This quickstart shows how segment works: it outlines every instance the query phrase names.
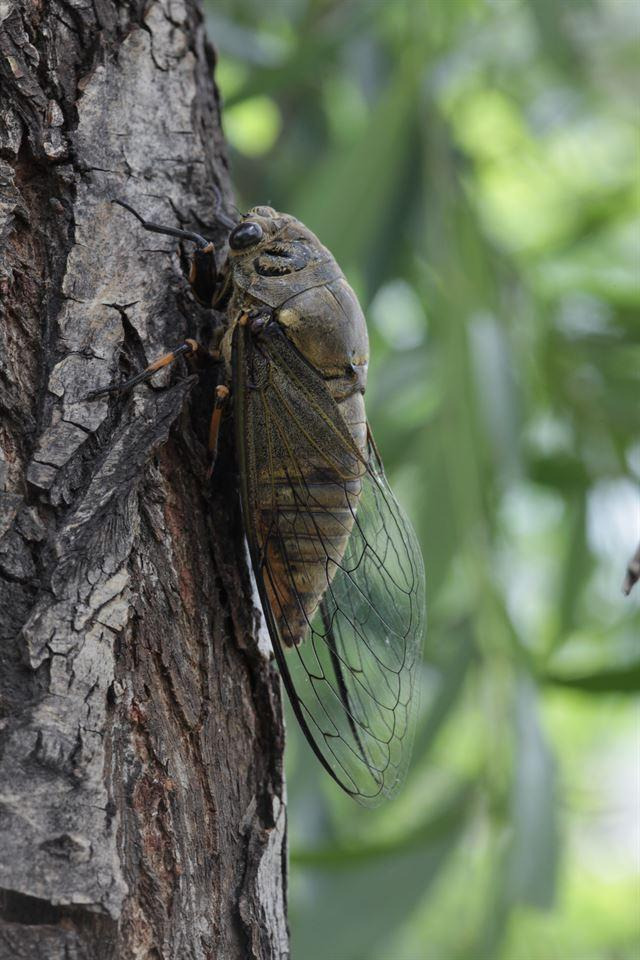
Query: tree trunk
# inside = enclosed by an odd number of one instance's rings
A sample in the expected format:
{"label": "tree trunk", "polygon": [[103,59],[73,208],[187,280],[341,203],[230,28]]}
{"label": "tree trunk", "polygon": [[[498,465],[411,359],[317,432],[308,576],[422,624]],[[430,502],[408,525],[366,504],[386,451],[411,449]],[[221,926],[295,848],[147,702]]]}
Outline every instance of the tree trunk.
{"label": "tree trunk", "polygon": [[196,1],[0,0],[0,277],[2,324],[0,458],[0,631],[2,639],[0,677],[0,958],[52,958],[279,958],[288,956],[285,910],[285,820],[282,764],[283,734],[279,683],[258,643],[259,619],[252,597],[231,458],[224,444],[212,491],[208,489],[202,436],[211,407],[212,373],[196,378],[181,361],[126,397],[86,401],[88,392],[124,377],[191,335],[204,339],[212,314],[197,307],[184,278],[185,257],[174,239],[149,234],[110,198],[123,197],[152,220],[198,230],[224,241],[223,211],[229,192],[211,50],[205,42],[201,13]]}

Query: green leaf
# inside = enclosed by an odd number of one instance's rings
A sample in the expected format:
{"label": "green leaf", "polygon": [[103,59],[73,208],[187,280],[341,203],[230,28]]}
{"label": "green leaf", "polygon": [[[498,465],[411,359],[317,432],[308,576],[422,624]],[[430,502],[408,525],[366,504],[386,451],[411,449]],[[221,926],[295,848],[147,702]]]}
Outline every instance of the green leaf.
{"label": "green leaf", "polygon": [[542,682],[548,685],[594,694],[609,694],[613,693],[636,694],[640,691],[640,660],[625,667],[611,669],[575,676],[569,676],[553,672],[545,673],[542,677]]}
{"label": "green leaf", "polygon": [[395,845],[370,845],[353,849],[329,848],[292,854],[297,880],[291,896],[292,955],[307,960],[359,960],[372,954],[413,911],[438,876],[461,836],[468,814],[472,793],[465,788],[449,800],[441,811]]}
{"label": "green leaf", "polygon": [[331,845],[308,849],[292,849],[291,854],[292,863],[307,866],[351,869],[365,862],[392,857],[420,846],[429,844],[457,829],[468,812],[473,795],[473,791],[469,785],[459,789],[447,798],[440,810],[433,814],[408,833],[400,835],[393,840],[386,839],[380,842],[361,843],[356,846],[344,846]]}
{"label": "green leaf", "polygon": [[552,753],[540,726],[535,688],[530,679],[523,677],[519,680],[516,707],[516,743],[515,776],[512,798],[512,811],[513,835],[505,866],[505,897],[509,903],[526,903],[539,908],[550,908],[554,903],[559,838],[556,817],[556,767]]}

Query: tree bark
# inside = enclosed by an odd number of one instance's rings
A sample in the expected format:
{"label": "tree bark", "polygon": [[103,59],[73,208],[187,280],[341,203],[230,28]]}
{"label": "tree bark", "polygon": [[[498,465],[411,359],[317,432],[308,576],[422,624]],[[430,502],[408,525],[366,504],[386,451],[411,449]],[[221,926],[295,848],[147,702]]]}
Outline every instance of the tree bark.
{"label": "tree bark", "polygon": [[185,257],[175,239],[148,234],[110,198],[124,198],[152,220],[198,230],[224,243],[223,211],[230,194],[212,62],[197,0],[47,0],[0,0],[0,284],[1,308],[0,538],[0,958],[224,958],[286,958],[283,736],[279,683],[261,647],[230,453],[224,443],[213,489],[207,488],[203,442],[213,389],[212,375],[190,376],[186,365],[162,372],[127,397],[87,401],[88,392],[124,377],[191,335],[204,340],[213,315],[197,307],[184,277]]}

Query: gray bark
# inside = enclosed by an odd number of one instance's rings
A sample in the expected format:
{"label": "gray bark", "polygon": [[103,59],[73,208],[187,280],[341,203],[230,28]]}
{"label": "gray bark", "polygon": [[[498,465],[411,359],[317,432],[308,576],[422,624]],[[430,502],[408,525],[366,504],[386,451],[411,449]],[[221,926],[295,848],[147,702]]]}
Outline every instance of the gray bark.
{"label": "gray bark", "polygon": [[1,301],[0,436],[0,958],[277,958],[286,957],[283,732],[278,679],[260,650],[231,459],[223,441],[218,482],[207,490],[203,440],[213,384],[179,364],[123,398],[87,402],[89,391],[124,377],[192,334],[204,339],[211,315],[196,306],[184,277],[185,258],[176,240],[148,234],[110,198],[123,197],[153,220],[197,230],[224,241],[219,215],[230,195],[210,50],[196,0],[48,0],[0,0],[0,295]]}

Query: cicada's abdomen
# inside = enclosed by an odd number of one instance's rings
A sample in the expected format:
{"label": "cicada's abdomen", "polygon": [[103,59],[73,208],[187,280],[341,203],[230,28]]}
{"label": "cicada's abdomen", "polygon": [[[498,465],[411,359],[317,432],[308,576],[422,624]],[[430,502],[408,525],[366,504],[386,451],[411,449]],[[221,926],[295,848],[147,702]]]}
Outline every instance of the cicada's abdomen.
{"label": "cicada's abdomen", "polygon": [[[285,642],[292,645],[302,642],[308,633],[310,623],[343,558],[356,518],[366,460],[366,425],[363,395],[358,392],[339,402],[338,406],[361,459],[343,445],[335,444],[335,450],[320,450],[305,430],[292,421],[289,436],[278,438],[287,449],[284,455],[272,450],[274,466],[259,478],[259,519],[269,575],[264,585]],[[295,474],[290,470],[295,463]]]}

